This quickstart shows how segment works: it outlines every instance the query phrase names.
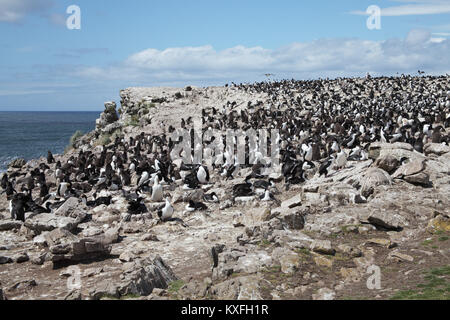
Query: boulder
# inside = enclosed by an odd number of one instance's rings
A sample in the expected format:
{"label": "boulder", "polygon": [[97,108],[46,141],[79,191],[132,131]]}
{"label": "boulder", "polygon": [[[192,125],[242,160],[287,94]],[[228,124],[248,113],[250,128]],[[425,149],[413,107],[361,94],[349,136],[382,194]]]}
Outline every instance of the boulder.
{"label": "boulder", "polygon": [[421,172],[425,169],[425,165],[423,160],[416,160],[409,162],[401,166],[393,175],[394,178],[401,178],[401,177],[413,175]]}
{"label": "boulder", "polygon": [[427,173],[423,172],[419,172],[421,173],[413,174],[415,175],[406,176],[402,179],[409,183],[414,185],[418,185],[422,186],[427,187],[431,185],[430,177]]}
{"label": "boulder", "polygon": [[354,258],[363,256],[362,255],[362,253],[360,249],[344,244],[342,244],[337,247],[338,252],[339,252],[345,255]]}
{"label": "boulder", "polygon": [[382,169],[390,174],[392,174],[399,167],[400,163],[397,159],[397,158],[391,155],[391,154],[388,154],[378,157],[374,163],[374,166],[379,168]]}
{"label": "boulder", "polygon": [[281,204],[281,208],[286,209],[291,209],[300,206],[302,203],[302,198],[300,194],[298,195],[293,197],[289,199],[282,202]]}
{"label": "boulder", "polygon": [[80,238],[71,233],[67,230],[63,229],[56,229],[46,235],[46,241],[52,254],[51,259],[52,262],[56,263],[64,261],[76,262],[109,255],[111,250],[111,239],[105,236],[101,236],[89,238]]}
{"label": "boulder", "polygon": [[403,261],[412,262],[414,261],[414,258],[411,256],[400,252],[396,250],[396,251],[391,252],[388,257],[388,259],[399,261]]}
{"label": "boulder", "polygon": [[251,276],[243,276],[231,279],[223,282],[216,285],[211,288],[211,292],[217,299],[222,300],[263,300],[260,291],[260,285],[261,279],[255,275]]}
{"label": "boulder", "polygon": [[361,180],[361,195],[367,198],[374,192],[375,187],[382,185],[392,185],[392,179],[388,173],[382,169],[378,168],[369,168],[363,176]]}
{"label": "boulder", "polygon": [[72,197],[68,199],[67,199],[64,204],[55,211],[54,214],[58,216],[68,217],[76,219],[83,216],[83,220],[86,215],[86,210],[87,208],[80,202],[78,198]]}
{"label": "boulder", "polygon": [[0,265],[5,264],[12,263],[13,261],[10,257],[6,256],[1,256],[0,254]]}
{"label": "boulder", "polygon": [[441,215],[437,215],[436,217],[429,221],[427,228],[427,231],[431,233],[442,232],[450,232],[450,218],[447,216]]}
{"label": "boulder", "polygon": [[319,289],[317,293],[312,295],[313,300],[334,300],[336,296],[336,293],[332,290],[328,288],[321,288],[323,289]]}
{"label": "boulder", "polygon": [[8,168],[20,169],[24,166],[26,165],[26,160],[22,158],[19,158],[14,160],[9,163]]}
{"label": "boulder", "polygon": [[4,220],[0,221],[0,231],[7,231],[15,229],[19,229],[21,228],[23,224],[21,221],[7,220]]}
{"label": "boulder", "polygon": [[25,252],[21,252],[23,253],[18,253],[12,256],[12,260],[16,263],[22,263],[26,262],[30,260],[28,254]]}
{"label": "boulder", "polygon": [[399,142],[392,144],[387,143],[375,142],[370,145],[369,150],[369,157],[374,160],[375,160],[383,154],[383,156],[386,152],[389,153],[393,153],[393,150],[400,150],[400,154],[403,151],[411,152],[414,150],[412,146],[410,144],[406,143],[399,143]]}
{"label": "boulder", "polygon": [[272,264],[272,260],[271,256],[266,253],[268,252],[262,251],[257,251],[259,252],[249,253],[244,256],[239,257],[236,264],[233,268],[233,272],[240,273],[250,274],[255,273],[259,271],[265,267],[270,267]]}
{"label": "boulder", "polygon": [[281,208],[277,208],[271,211],[270,216],[275,218],[279,220],[282,224],[284,228],[292,230],[302,230],[305,225],[305,216],[309,213],[309,209],[304,207],[296,207],[291,209]]}
{"label": "boulder", "polygon": [[299,268],[301,263],[301,260],[299,255],[293,251],[285,248],[278,247],[277,246],[272,253],[272,257],[274,260],[279,261],[281,267],[281,271],[286,274],[292,274],[296,272]]}
{"label": "boulder", "polygon": [[53,215],[55,214],[49,214],[43,213],[25,221],[24,225],[28,228],[38,233],[38,234],[44,231],[51,231],[58,228],[65,229],[70,231],[75,229],[84,219],[87,215],[80,215],[77,219],[68,217]]}
{"label": "boulder", "polygon": [[103,113],[101,113],[100,117],[96,122],[96,130],[105,128],[107,126],[119,120],[116,110],[116,103],[114,102],[105,102],[104,107],[105,105],[105,109]]}
{"label": "boulder", "polygon": [[441,156],[445,154],[450,152],[450,146],[442,145],[444,144],[433,143],[429,143],[424,146],[424,153],[427,157],[428,156],[431,154],[438,155],[436,156]]}
{"label": "boulder", "polygon": [[244,248],[232,248],[227,250],[223,249],[225,251],[219,252],[221,253],[216,252],[217,255],[215,259],[216,259],[217,263],[213,262],[216,267],[213,268],[213,272],[212,274],[213,280],[224,280],[231,276],[235,270],[238,259],[245,256],[247,253]]}
{"label": "boulder", "polygon": [[332,247],[331,241],[327,240],[314,240],[311,244],[309,249],[317,253],[328,255],[334,255],[336,251]]}
{"label": "boulder", "polygon": [[150,295],[155,288],[163,289],[167,289],[170,283],[177,280],[177,278],[169,266],[168,267],[159,255],[142,259],[139,259],[129,263],[124,264],[120,281],[112,282],[109,279],[99,283],[96,286],[90,293],[90,298],[97,300],[105,296],[113,296],[118,298],[129,295],[146,296]]}
{"label": "boulder", "polygon": [[382,211],[380,210],[375,210],[369,214],[367,221],[371,224],[380,229],[384,230],[401,231],[404,227],[408,225],[408,224],[404,217],[400,215],[393,212]]}
{"label": "boulder", "polygon": [[425,168],[425,161],[420,159],[415,160],[403,165],[398,169],[396,171],[392,176],[396,178],[402,179],[409,183],[416,185],[429,186],[430,184],[430,179],[428,174],[424,172]]}

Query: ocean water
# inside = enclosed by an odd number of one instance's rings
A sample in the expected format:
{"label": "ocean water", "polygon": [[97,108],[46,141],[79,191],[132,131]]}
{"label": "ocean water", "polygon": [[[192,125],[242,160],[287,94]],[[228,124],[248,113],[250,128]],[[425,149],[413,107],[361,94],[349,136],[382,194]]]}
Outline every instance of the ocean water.
{"label": "ocean water", "polygon": [[95,129],[95,120],[100,117],[100,112],[0,112],[0,172],[6,171],[8,165],[14,158],[23,158],[29,160],[46,156],[49,149],[53,154],[61,154],[69,143],[71,136],[78,130],[86,133]]}

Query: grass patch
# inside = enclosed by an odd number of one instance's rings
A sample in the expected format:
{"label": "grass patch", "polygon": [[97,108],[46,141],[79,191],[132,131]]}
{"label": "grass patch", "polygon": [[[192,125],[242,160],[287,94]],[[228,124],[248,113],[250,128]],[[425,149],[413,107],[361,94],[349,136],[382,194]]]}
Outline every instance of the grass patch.
{"label": "grass patch", "polygon": [[258,245],[261,247],[269,247],[271,244],[271,242],[266,239],[264,239],[260,241]]}
{"label": "grass patch", "polygon": [[79,130],[77,131],[71,136],[70,141],[70,145],[73,149],[75,146],[75,145],[78,141],[84,134],[82,131]]}
{"label": "grass patch", "polygon": [[426,240],[422,242],[423,247],[424,246],[427,246],[433,243],[433,241],[431,238],[430,240]]}
{"label": "grass patch", "polygon": [[111,137],[111,135],[110,134],[106,134],[102,136],[101,136],[99,140],[100,140],[100,144],[104,146],[108,145],[112,142]]}
{"label": "grass patch", "polygon": [[139,117],[136,115],[132,115],[128,123],[128,127],[129,126],[137,127],[141,125],[140,124]]}
{"label": "grass patch", "polygon": [[393,296],[390,300],[450,300],[450,282],[448,278],[450,275],[450,265],[439,268],[432,269],[426,273],[424,279],[427,282],[417,285],[417,289],[412,289],[404,290],[400,291]]}
{"label": "grass patch", "polygon": [[183,280],[178,280],[171,282],[168,287],[168,291],[169,293],[174,294],[178,292],[184,285],[185,284]]}
{"label": "grass patch", "polygon": [[438,240],[442,242],[449,240],[449,237],[447,236],[442,236],[441,238],[440,236]]}

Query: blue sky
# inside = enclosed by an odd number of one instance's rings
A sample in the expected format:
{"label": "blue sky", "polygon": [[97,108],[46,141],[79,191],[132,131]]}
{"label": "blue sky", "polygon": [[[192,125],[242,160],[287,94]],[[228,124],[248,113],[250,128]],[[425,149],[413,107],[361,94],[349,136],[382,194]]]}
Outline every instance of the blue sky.
{"label": "blue sky", "polygon": [[[228,1],[205,0],[185,1],[172,0],[160,1],[138,0],[123,1],[115,0],[0,0],[0,110],[103,110],[103,101],[112,100],[119,102],[119,90],[131,86],[149,86],[222,85],[228,82],[264,81],[264,73],[274,73],[276,78],[292,78],[303,79],[344,76],[361,76],[369,72],[375,75],[390,75],[399,73],[416,73],[418,69],[434,74],[450,73],[450,0],[330,0],[304,1],[292,0],[268,1],[264,0]],[[369,30],[366,25],[367,16],[364,11],[372,4],[382,8],[381,30]],[[66,26],[66,8],[71,5],[78,5],[81,10],[81,30],[69,30]]]}

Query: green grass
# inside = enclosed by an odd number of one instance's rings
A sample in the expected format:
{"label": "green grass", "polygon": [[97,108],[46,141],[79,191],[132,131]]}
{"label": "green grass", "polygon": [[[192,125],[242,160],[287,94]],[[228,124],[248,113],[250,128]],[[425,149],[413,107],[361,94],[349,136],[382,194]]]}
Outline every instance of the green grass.
{"label": "green grass", "polygon": [[450,265],[439,268],[432,269],[426,273],[424,279],[427,282],[417,285],[417,289],[411,289],[399,291],[390,299],[395,300],[450,300],[450,283],[449,279],[450,273]]}
{"label": "green grass", "polygon": [[111,137],[112,136],[108,134],[104,134],[106,135],[101,136],[100,140],[100,144],[104,146],[108,145],[112,142]]}
{"label": "green grass", "polygon": [[172,282],[171,282],[168,287],[168,292],[172,294],[174,294],[178,292],[185,284],[183,280],[177,280]]}
{"label": "green grass", "polygon": [[128,123],[128,126],[138,127],[140,124],[140,123],[139,119],[137,115],[133,115]]}
{"label": "green grass", "polygon": [[438,240],[442,242],[449,240],[449,237],[447,236],[441,236],[443,237],[439,237]]}
{"label": "green grass", "polygon": [[76,142],[85,134],[81,131],[79,130],[75,132],[70,139],[70,145],[71,147],[75,147]]}
{"label": "green grass", "polygon": [[266,239],[264,239],[260,241],[259,244],[260,247],[269,247],[271,244],[271,242]]}

